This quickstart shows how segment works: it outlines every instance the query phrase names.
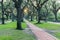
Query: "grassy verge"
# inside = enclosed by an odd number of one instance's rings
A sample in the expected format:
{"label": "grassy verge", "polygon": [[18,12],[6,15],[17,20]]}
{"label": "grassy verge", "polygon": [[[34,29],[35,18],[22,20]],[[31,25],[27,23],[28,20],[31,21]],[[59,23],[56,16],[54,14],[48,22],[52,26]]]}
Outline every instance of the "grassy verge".
{"label": "grassy verge", "polygon": [[54,34],[58,39],[59,37],[59,40],[60,40],[60,36],[60,32],[55,32]]}
{"label": "grassy verge", "polygon": [[[32,35],[27,33],[22,30],[16,30],[16,22],[12,22],[7,24],[1,25],[0,26],[0,40],[35,40],[35,37]],[[22,28],[26,29],[25,28],[27,27],[25,22],[22,23]]]}
{"label": "grassy verge", "polygon": [[38,22],[35,21],[30,22],[36,25],[41,28],[49,30],[60,30],[60,25],[59,24],[55,24],[51,23],[43,22],[40,24],[35,24]]}
{"label": "grassy verge", "polygon": [[[0,30],[5,29],[10,29],[11,28],[16,29],[16,25],[17,27],[16,22],[10,22],[12,23],[3,24],[5,25],[1,24],[0,25]],[[22,24],[22,27],[23,29],[27,27],[27,26],[24,21]]]}

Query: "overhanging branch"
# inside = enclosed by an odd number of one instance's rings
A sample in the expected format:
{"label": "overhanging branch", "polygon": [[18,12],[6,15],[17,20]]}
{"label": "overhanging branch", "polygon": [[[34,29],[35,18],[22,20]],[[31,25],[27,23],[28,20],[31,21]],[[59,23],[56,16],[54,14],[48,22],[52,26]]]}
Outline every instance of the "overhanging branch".
{"label": "overhanging branch", "polygon": [[57,9],[57,12],[60,8],[60,7]]}
{"label": "overhanging branch", "polygon": [[45,0],[41,5],[42,6],[49,0]]}

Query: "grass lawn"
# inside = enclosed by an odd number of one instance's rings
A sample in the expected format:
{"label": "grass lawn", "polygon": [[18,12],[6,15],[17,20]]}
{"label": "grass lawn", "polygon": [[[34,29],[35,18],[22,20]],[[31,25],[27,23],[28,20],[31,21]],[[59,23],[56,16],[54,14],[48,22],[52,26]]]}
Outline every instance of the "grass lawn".
{"label": "grass lawn", "polygon": [[[55,24],[44,22],[40,23],[42,24],[37,24],[36,25],[37,21],[33,21],[30,23],[32,23],[40,28],[48,30],[56,30],[54,31],[59,30],[60,30],[60,25],[59,24]],[[60,40],[60,32],[55,32],[53,33],[55,37],[56,37]]]}
{"label": "grass lawn", "polygon": [[60,40],[60,36],[60,32],[55,32],[54,34],[58,39],[59,37],[59,40]]}
{"label": "grass lawn", "polygon": [[55,24],[51,23],[43,22],[40,24],[35,24],[38,22],[35,21],[33,21],[31,22],[41,28],[49,30],[60,30],[60,25],[59,24]]}
{"label": "grass lawn", "polygon": [[[3,24],[5,25],[0,24],[0,40],[35,40],[35,37],[32,35],[27,33],[22,30],[16,30],[16,22],[10,22],[12,23]],[[27,26],[24,21],[22,24],[22,28],[25,29]]]}

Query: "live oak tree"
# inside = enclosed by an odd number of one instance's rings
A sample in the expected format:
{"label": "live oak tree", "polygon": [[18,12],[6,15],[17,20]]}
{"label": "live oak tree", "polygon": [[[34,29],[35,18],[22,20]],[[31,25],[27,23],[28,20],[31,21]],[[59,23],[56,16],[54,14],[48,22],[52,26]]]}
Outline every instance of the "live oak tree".
{"label": "live oak tree", "polygon": [[10,10],[9,7],[10,7],[10,3],[6,4],[4,6],[4,11],[6,16],[6,20],[10,19],[9,18],[9,14],[10,14],[8,10]]}
{"label": "live oak tree", "polygon": [[44,15],[45,21],[49,21],[48,20],[50,13],[50,1],[48,2],[44,5],[43,10],[42,10]]}
{"label": "live oak tree", "polygon": [[57,8],[57,6],[56,1],[52,1],[52,10],[55,16],[55,21],[58,21],[57,14],[58,10],[59,12],[60,7]]}
{"label": "live oak tree", "polygon": [[21,5],[23,0],[13,0],[14,4],[15,2],[15,7],[17,11],[17,28],[16,29],[22,30],[21,21],[21,13],[22,15]]}
{"label": "live oak tree", "polygon": [[4,20],[5,22],[4,17],[4,9],[3,0],[2,0],[1,4],[2,6],[2,24],[6,24],[5,23]]}
{"label": "live oak tree", "polygon": [[[40,23],[41,17],[41,13],[40,13],[42,6],[49,0],[43,0],[45,1],[41,0],[29,0],[27,1],[32,3],[30,4],[37,10],[38,14],[38,23]],[[33,2],[34,1],[36,2],[35,6]],[[42,3],[40,2],[43,1]]]}

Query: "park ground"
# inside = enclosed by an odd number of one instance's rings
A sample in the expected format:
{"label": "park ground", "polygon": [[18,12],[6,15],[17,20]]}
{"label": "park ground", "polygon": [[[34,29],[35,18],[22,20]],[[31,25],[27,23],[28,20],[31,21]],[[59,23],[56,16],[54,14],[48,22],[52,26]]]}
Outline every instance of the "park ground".
{"label": "park ground", "polygon": [[[4,24],[0,24],[0,40],[36,40],[36,38],[34,34],[33,34],[31,30],[27,29],[28,27],[26,23],[24,21],[22,24],[22,28],[25,30],[16,30],[16,22],[9,22],[11,23],[7,23],[3,25]],[[30,21],[31,23],[37,26],[37,27],[42,29],[46,32],[47,32],[60,40],[60,25],[53,22],[54,23],[44,22],[40,23],[42,24],[36,24],[37,21]]]}
{"label": "park ground", "polygon": [[5,25],[0,24],[0,40],[35,40],[35,36],[34,38],[33,33],[32,34],[30,30],[26,31],[27,26],[24,21],[22,24],[22,28],[25,30],[16,30],[16,22],[12,22],[8,23],[4,24]]}
{"label": "park ground", "polygon": [[41,24],[36,24],[37,21],[33,21],[30,23],[32,23],[38,27],[44,30],[50,34],[54,36],[60,40],[60,23],[56,22],[43,22],[43,20]]}

